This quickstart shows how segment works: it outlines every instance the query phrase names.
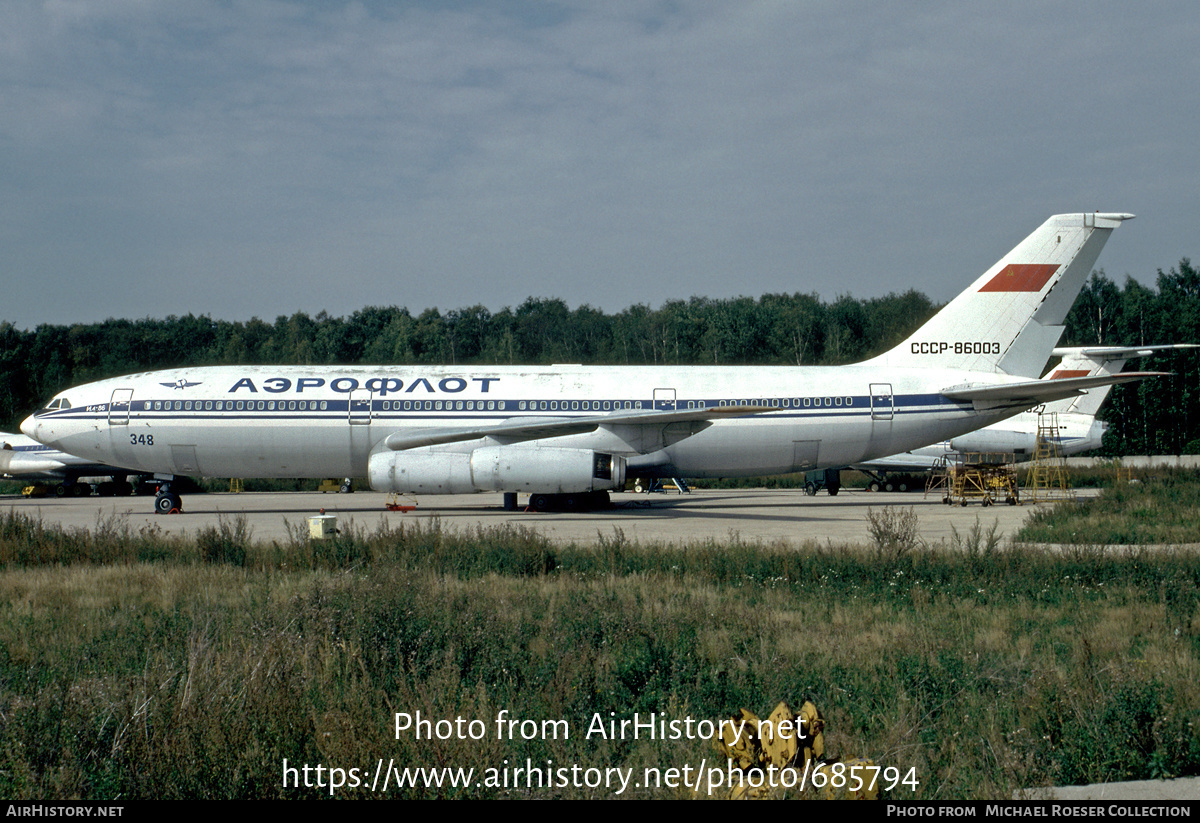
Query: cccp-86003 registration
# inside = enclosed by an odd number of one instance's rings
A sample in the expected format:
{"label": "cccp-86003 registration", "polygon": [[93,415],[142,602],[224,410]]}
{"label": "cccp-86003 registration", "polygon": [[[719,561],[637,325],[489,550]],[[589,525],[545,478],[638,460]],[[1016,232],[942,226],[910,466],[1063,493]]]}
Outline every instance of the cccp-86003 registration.
{"label": "cccp-86003 registration", "polygon": [[989,355],[999,355],[1001,351],[1000,343],[993,341],[927,341],[911,343],[911,350],[913,354],[940,354],[948,352],[952,352],[957,355],[968,355],[972,354]]}

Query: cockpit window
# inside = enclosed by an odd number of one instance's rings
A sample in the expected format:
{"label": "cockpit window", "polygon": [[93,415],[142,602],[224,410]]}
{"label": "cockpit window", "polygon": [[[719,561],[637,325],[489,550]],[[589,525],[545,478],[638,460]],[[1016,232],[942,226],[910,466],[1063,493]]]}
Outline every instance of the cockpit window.
{"label": "cockpit window", "polygon": [[46,407],[49,410],[70,409],[71,405],[68,399],[64,397],[54,398]]}

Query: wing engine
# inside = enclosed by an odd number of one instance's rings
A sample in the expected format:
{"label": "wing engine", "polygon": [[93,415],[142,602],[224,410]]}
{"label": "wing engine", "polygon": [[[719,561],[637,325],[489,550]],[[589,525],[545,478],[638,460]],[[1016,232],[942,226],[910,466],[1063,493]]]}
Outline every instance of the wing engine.
{"label": "wing engine", "polygon": [[369,478],[371,487],[379,491],[447,494],[468,493],[480,491],[533,492],[555,494],[573,494],[622,488],[625,482],[626,462],[623,456],[582,449],[538,447],[497,446],[478,448],[470,452],[406,452],[383,451],[372,455],[369,462]]}

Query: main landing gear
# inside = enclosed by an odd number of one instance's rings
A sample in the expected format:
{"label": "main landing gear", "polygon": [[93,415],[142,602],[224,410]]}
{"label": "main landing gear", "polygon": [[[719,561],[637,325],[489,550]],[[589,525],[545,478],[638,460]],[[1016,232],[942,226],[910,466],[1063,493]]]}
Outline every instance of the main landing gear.
{"label": "main landing gear", "polygon": [[530,495],[529,508],[537,512],[552,511],[585,511],[608,507],[610,503],[608,491],[594,491],[574,494],[556,494],[534,493]]}

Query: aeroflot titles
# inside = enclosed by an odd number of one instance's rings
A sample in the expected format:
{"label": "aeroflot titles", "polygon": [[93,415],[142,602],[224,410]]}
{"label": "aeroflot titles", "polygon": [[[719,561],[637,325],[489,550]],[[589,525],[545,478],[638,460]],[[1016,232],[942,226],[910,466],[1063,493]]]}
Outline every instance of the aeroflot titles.
{"label": "aeroflot titles", "polygon": [[[370,378],[361,384],[355,377],[340,377],[329,381],[328,388],[337,393],[350,393],[362,387],[382,396],[398,393],[411,393],[421,388],[428,393],[457,393],[466,390],[470,383],[479,383],[481,393],[489,393],[491,384],[501,379],[497,377],[473,377],[469,379],[460,377],[446,377],[437,382],[437,389],[426,377],[417,378],[406,385],[400,378]],[[309,377],[298,378],[293,382],[290,378],[274,377],[261,381],[263,391],[273,393],[283,393],[293,390],[299,394],[308,389],[316,389],[326,386],[325,378]],[[250,378],[242,378],[229,389],[228,394],[244,390],[255,394],[260,390]]]}

